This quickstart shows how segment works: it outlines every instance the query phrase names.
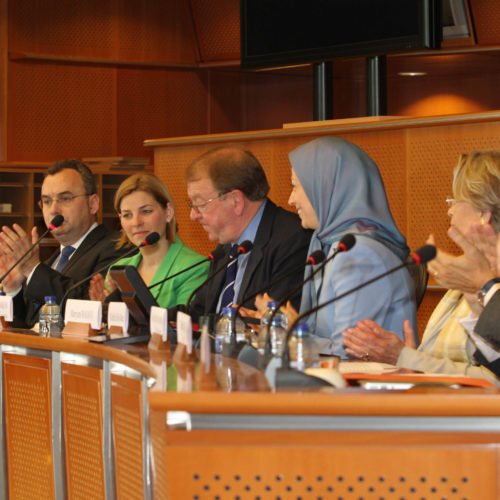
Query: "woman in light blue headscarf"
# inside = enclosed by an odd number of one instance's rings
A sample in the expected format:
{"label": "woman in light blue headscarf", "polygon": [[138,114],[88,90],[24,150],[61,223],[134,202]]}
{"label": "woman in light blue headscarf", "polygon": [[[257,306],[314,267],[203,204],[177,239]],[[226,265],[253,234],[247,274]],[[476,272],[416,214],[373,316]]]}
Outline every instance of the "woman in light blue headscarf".
{"label": "woman in light blue headscarf", "polygon": [[[304,312],[341,294],[402,263],[409,253],[405,239],[397,229],[389,208],[382,180],[376,165],[361,148],[345,140],[334,137],[323,137],[302,145],[289,154],[292,169],[292,192],[288,203],[297,209],[304,228],[314,229],[308,254],[321,248],[327,256],[332,254],[341,238],[349,232],[357,238],[354,247],[348,251],[337,255],[315,278],[304,285],[300,313]],[[401,331],[404,320],[410,318],[411,326],[416,327],[416,313],[413,282],[407,270],[402,269],[321,309],[315,314],[311,314],[308,320],[321,346],[321,353],[345,355],[341,332],[355,325],[357,321],[369,318],[390,331]],[[313,270],[307,269],[306,277]]]}

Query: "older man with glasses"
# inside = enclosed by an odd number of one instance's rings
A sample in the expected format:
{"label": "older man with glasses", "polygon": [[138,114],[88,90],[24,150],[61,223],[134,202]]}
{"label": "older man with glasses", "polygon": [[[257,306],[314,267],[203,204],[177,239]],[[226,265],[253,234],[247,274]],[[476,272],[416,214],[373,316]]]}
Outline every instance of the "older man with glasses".
{"label": "older man with glasses", "polygon": [[[211,241],[219,243],[224,249],[224,257],[217,262],[212,263],[212,271],[219,268],[237,245],[247,240],[253,242],[253,249],[247,254],[240,256],[235,263],[236,268],[220,273],[200,290],[193,303],[193,315],[197,316],[206,313],[218,313],[225,305],[240,304],[250,308],[254,307],[253,301],[245,301],[245,299],[305,262],[310,237],[310,233],[302,229],[298,216],[277,206],[267,197],[269,186],[263,169],[256,157],[251,153],[234,147],[225,147],[212,150],[197,158],[185,171],[191,219],[200,223]],[[273,298],[280,299],[303,279],[303,270],[299,270],[267,291]],[[297,294],[292,301],[297,308],[301,298]]]}
{"label": "older man with glasses", "polygon": [[[53,164],[48,170],[41,187],[41,199],[39,203],[47,228],[55,215],[62,215],[64,219],[63,223],[51,232],[60,245],[58,250],[45,264],[40,261],[38,245],[8,275],[2,283],[4,291],[14,297],[14,313],[17,326],[31,326],[38,319],[38,312],[46,296],[55,296],[58,303],[73,284],[118,258],[123,251],[118,249],[104,225],[97,225],[97,214],[99,207],[99,199],[92,173],[86,165],[76,160],[63,160]],[[37,228],[33,228],[30,236],[19,225],[14,224],[12,228],[4,226],[0,235],[0,274],[2,274],[28,250],[32,243],[38,240]],[[88,284],[75,289],[70,295],[71,298],[88,298]]]}

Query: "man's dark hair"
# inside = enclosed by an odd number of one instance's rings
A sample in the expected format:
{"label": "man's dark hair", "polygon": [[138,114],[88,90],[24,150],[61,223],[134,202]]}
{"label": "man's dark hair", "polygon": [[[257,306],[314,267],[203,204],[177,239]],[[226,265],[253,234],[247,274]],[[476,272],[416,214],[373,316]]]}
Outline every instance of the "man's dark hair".
{"label": "man's dark hair", "polygon": [[77,171],[80,175],[84,184],[85,192],[88,195],[96,194],[97,190],[93,174],[87,165],[80,161],[75,159],[66,159],[55,162],[51,165],[46,172],[46,176],[50,175],[54,175],[60,172],[65,169],[71,169]]}
{"label": "man's dark hair", "polygon": [[189,182],[197,180],[206,175],[210,178],[215,187],[221,194],[229,192],[235,189],[241,190],[246,197],[252,201],[263,200],[267,195],[270,188],[264,171],[259,161],[251,152],[232,147],[222,147],[208,151],[196,159],[187,169],[185,173],[185,181]]}

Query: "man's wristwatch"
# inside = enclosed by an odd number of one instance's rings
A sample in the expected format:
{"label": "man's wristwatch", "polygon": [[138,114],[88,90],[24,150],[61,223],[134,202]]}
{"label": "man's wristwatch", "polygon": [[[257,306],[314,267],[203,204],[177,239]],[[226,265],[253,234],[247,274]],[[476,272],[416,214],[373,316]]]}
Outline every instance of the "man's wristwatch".
{"label": "man's wristwatch", "polygon": [[479,304],[483,307],[484,307],[484,300],[486,295],[493,285],[497,283],[500,283],[500,277],[497,277],[490,280],[477,292],[478,300]]}

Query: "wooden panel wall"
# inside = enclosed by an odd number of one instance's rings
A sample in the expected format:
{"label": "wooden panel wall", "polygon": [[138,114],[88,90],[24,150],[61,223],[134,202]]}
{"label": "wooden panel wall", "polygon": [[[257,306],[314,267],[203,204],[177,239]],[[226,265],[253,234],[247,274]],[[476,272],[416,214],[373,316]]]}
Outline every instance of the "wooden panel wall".
{"label": "wooden panel wall", "polygon": [[196,27],[196,32],[200,53],[200,61],[205,62],[209,62],[225,60],[238,60],[240,56],[240,32],[239,25],[240,21],[239,6],[239,0],[218,0],[215,2],[212,0],[190,0],[194,22]]}
{"label": "wooden panel wall", "polygon": [[[197,55],[192,19],[187,1],[165,2],[158,0],[133,2],[109,0],[102,2],[91,1],[82,3],[49,1],[42,4],[24,0],[13,2],[2,0],[2,5],[8,9],[8,44],[3,48],[2,55],[8,54],[8,106],[5,159],[49,161],[63,157],[108,156],[113,155],[144,156],[143,140],[152,135],[207,132],[205,76],[194,67]],[[180,70],[171,69],[182,65]]]}
{"label": "wooden panel wall", "polygon": [[0,0],[0,160],[5,159],[6,157],[7,117],[7,102],[8,98],[7,81],[7,77],[8,59],[7,55],[8,37],[7,1],[8,0]]}
{"label": "wooden panel wall", "polygon": [[[80,2],[0,0],[0,160],[19,161],[51,161],[65,157],[109,156],[143,156],[150,153],[142,145],[143,139],[276,128],[287,123],[312,120],[312,72],[310,67],[266,72],[240,72],[237,63],[239,56],[239,0],[179,0],[166,2],[162,0],[111,0]],[[388,58],[388,113],[392,115],[428,115],[482,111],[500,109],[498,51],[488,53]],[[334,66],[334,117],[340,118],[366,115],[365,90],[365,63],[363,59],[335,61]],[[479,44],[500,44],[500,32],[496,29],[500,8],[494,0],[472,0],[471,7]],[[400,70],[417,70],[423,67],[428,73],[426,77],[412,79],[398,76]]]}
{"label": "wooden panel wall", "polygon": [[8,1],[9,13],[9,51],[67,57],[82,57],[106,59],[110,62],[119,61],[139,61],[155,63],[163,62],[184,64],[196,62],[196,54],[193,35],[193,27],[187,1],[183,0],[171,2],[159,0],[138,1],[120,0],[89,0],[85,2],[61,2],[57,0],[49,0],[42,2],[35,2],[28,0]]}

